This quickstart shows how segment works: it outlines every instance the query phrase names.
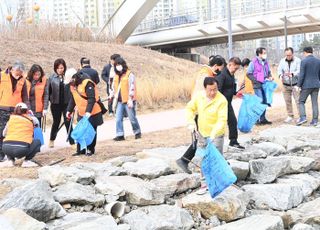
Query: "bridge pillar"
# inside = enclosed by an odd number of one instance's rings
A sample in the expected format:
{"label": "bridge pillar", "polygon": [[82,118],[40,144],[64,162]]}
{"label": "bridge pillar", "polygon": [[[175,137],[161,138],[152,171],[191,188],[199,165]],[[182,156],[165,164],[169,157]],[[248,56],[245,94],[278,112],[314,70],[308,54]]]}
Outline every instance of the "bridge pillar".
{"label": "bridge pillar", "polygon": [[168,48],[164,49],[160,49],[159,51],[163,52],[161,53],[166,53],[173,56],[180,58],[181,58],[192,61],[198,63],[200,63],[200,55],[196,53],[193,53],[191,48],[173,48],[171,49]]}

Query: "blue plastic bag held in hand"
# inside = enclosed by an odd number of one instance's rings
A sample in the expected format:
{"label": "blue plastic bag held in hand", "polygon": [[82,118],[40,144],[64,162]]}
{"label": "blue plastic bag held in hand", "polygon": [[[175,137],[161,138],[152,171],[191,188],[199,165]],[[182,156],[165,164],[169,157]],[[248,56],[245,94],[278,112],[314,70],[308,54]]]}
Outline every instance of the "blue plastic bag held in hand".
{"label": "blue plastic bag held in hand", "polygon": [[36,127],[34,128],[34,132],[33,136],[35,140],[36,139],[40,140],[41,145],[44,145],[44,140],[42,131],[40,127]]}
{"label": "blue plastic bag held in hand", "polygon": [[239,111],[238,120],[238,128],[240,131],[245,133],[250,132],[252,128],[265,110],[266,110],[267,106],[266,104],[262,104],[261,98],[257,97],[259,96],[249,94],[245,94],[243,97],[242,103]]}
{"label": "blue plastic bag held in hand", "polygon": [[203,176],[204,175],[210,194],[212,198],[216,197],[219,194],[225,189],[231,185],[236,182],[237,178],[231,168],[215,146],[210,141],[205,149],[206,153],[202,161],[201,168]]}
{"label": "blue plastic bag held in hand", "polygon": [[262,83],[262,87],[265,93],[266,101],[267,104],[271,105],[273,101],[273,96],[274,92],[277,87],[277,83],[273,81],[266,81],[263,85]]}
{"label": "blue plastic bag held in hand", "polygon": [[77,124],[73,130],[71,134],[71,136],[76,142],[80,144],[80,150],[82,150],[86,148],[87,146],[91,144],[94,138],[96,133],[94,129],[88,119],[90,118],[84,116]]}

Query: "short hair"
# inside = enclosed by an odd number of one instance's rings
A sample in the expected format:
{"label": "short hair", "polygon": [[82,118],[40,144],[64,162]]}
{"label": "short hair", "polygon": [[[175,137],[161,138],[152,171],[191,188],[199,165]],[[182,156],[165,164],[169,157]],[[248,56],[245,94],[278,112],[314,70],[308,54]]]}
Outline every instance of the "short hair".
{"label": "short hair", "polygon": [[205,89],[207,86],[208,85],[212,85],[217,84],[218,87],[218,81],[213,77],[208,77],[210,76],[206,77],[205,78],[203,84]]}
{"label": "short hair", "polygon": [[39,71],[40,72],[40,76],[39,81],[42,82],[42,79],[44,75],[45,75],[43,70],[41,66],[37,64],[33,64],[30,69],[27,75],[27,79],[31,82],[33,81],[33,77],[35,73]]}
{"label": "short hair", "polygon": [[288,47],[283,51],[287,52],[285,51],[292,51],[290,52],[294,53],[294,51],[292,47]]}
{"label": "short hair", "polygon": [[266,48],[262,47],[260,47],[256,49],[256,56],[259,56],[259,54],[262,54],[265,49],[266,51]]}
{"label": "short hair", "polygon": [[232,63],[236,65],[241,65],[241,59],[238,57],[233,57],[229,59],[229,63]]}
{"label": "short hair", "polygon": [[17,60],[17,62],[16,60],[12,66],[12,69],[17,70],[19,70],[23,72],[25,70],[25,66],[24,65],[21,61]]}
{"label": "short hair", "polygon": [[242,66],[245,67],[243,66],[248,66],[250,63],[251,62],[249,58],[244,58],[241,63]]}
{"label": "short hair", "polygon": [[58,59],[56,59],[54,63],[54,72],[57,73],[57,70],[60,65],[63,65],[64,69],[64,75],[67,68],[65,60],[61,58]]}
{"label": "short hair", "polygon": [[215,65],[220,66],[226,65],[224,64],[226,63],[225,60],[222,56],[219,55],[215,55],[217,56],[213,56],[210,60],[209,58],[209,66],[211,66],[211,67]]}
{"label": "short hair", "polygon": [[303,52],[309,53],[313,53],[313,49],[310,45],[309,47],[305,47],[303,48]]}
{"label": "short hair", "polygon": [[90,59],[86,58],[87,57],[82,57],[80,60],[80,64],[83,65],[90,65]]}
{"label": "short hair", "polygon": [[113,54],[110,56],[110,60],[114,60],[119,57],[121,57],[121,55],[119,54]]}

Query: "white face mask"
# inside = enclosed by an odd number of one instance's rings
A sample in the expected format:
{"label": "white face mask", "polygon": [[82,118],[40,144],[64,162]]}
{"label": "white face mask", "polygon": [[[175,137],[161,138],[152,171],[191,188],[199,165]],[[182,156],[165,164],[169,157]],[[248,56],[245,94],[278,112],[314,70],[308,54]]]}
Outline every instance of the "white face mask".
{"label": "white face mask", "polygon": [[117,65],[116,68],[117,71],[122,72],[123,68],[123,66],[121,65]]}
{"label": "white face mask", "polygon": [[262,56],[262,60],[263,58],[264,60],[267,59],[267,54],[263,54]]}

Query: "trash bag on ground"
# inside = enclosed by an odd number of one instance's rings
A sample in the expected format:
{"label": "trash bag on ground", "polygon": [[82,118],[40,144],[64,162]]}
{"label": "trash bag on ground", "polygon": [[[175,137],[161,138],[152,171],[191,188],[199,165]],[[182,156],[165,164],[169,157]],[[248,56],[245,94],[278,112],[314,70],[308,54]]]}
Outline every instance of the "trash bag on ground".
{"label": "trash bag on ground", "polygon": [[71,134],[71,136],[75,141],[76,142],[80,144],[80,150],[82,150],[92,143],[96,133],[94,129],[88,119],[90,118],[84,116],[77,124],[73,130]]}
{"label": "trash bag on ground", "polygon": [[38,139],[40,141],[41,145],[44,145],[44,139],[42,131],[40,127],[36,127],[34,128],[34,132],[33,136],[35,140]]}
{"label": "trash bag on ground", "polygon": [[261,98],[257,97],[259,96],[249,94],[245,94],[243,97],[239,112],[238,119],[238,129],[242,132],[246,133],[250,132],[253,127],[267,107],[267,105],[266,104],[262,104]]}
{"label": "trash bag on ground", "polygon": [[267,104],[271,105],[273,101],[273,96],[274,92],[277,87],[277,83],[273,81],[266,81],[263,85],[262,83],[262,87],[264,91],[266,100],[266,104]]}
{"label": "trash bag on ground", "polygon": [[211,197],[214,198],[231,185],[236,182],[237,178],[230,166],[219,151],[211,141],[209,141],[205,150],[205,155],[202,161],[201,166],[202,174],[204,175]]}

